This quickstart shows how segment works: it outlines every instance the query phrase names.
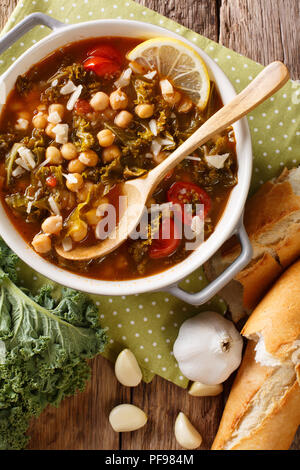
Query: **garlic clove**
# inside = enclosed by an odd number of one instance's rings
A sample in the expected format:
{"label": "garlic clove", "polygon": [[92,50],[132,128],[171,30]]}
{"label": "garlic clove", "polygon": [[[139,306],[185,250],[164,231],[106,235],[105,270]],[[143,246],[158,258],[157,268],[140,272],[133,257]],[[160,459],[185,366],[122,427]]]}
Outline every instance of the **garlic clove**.
{"label": "garlic clove", "polygon": [[202,441],[202,437],[192,424],[184,413],[180,412],[177,417],[175,423],[174,431],[176,440],[183,448],[191,450],[197,448],[201,445]]}
{"label": "garlic clove", "polygon": [[130,404],[121,404],[112,409],[109,416],[109,421],[114,431],[119,432],[130,432],[139,429],[145,425],[147,421],[147,416],[144,411],[134,405]]}
{"label": "garlic clove", "polygon": [[223,384],[212,385],[208,385],[198,382],[194,382],[191,386],[189,391],[188,392],[190,395],[198,397],[212,396],[216,396],[222,393],[223,389]]}
{"label": "garlic clove", "polygon": [[118,356],[115,365],[115,373],[116,377],[121,384],[125,386],[132,387],[138,386],[142,379],[142,373],[136,358],[132,352],[128,349],[124,349]]}

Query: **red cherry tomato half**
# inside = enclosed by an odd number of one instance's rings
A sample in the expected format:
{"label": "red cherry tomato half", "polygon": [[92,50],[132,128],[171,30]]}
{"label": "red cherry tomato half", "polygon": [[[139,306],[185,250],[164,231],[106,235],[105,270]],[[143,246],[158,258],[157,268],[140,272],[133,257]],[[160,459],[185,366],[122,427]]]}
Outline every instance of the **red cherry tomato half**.
{"label": "red cherry tomato half", "polygon": [[49,187],[53,188],[56,187],[57,183],[57,180],[55,176],[48,176],[50,177],[46,178],[46,183]]}
{"label": "red cherry tomato half", "polygon": [[[187,182],[175,182],[170,188],[167,193],[168,201],[179,205],[181,209],[182,218],[182,222],[186,224],[190,225],[193,217],[193,215],[189,213],[185,210],[185,204],[204,204],[204,211],[203,216],[206,217],[211,207],[211,200],[209,195],[202,188],[195,184]],[[176,216],[176,210],[175,213]]]}
{"label": "red cherry tomato half", "polygon": [[114,62],[113,61],[106,58],[100,57],[89,57],[84,63],[84,68],[87,70],[93,71],[99,76],[104,77],[102,76],[113,74],[118,71],[120,67],[118,63]]}
{"label": "red cherry tomato half", "polygon": [[179,246],[181,242],[178,229],[173,219],[169,218],[164,218],[160,226],[158,239],[153,239],[152,243],[149,248],[149,257],[153,259],[157,259],[164,258],[173,254]]}
{"label": "red cherry tomato half", "polygon": [[89,113],[92,112],[92,109],[88,101],[87,101],[83,99],[78,99],[76,103],[75,104],[75,111],[77,114],[81,114],[84,115]]}
{"label": "red cherry tomato half", "polygon": [[100,57],[108,59],[113,61],[117,61],[120,65],[122,61],[122,57],[121,54],[117,49],[112,46],[104,44],[102,44],[89,51],[88,56],[89,57]]}

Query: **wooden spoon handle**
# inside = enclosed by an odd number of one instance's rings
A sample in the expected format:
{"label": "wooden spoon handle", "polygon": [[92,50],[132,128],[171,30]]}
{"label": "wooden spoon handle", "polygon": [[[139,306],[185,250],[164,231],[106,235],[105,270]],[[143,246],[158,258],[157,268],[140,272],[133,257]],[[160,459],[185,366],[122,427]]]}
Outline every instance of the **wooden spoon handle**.
{"label": "wooden spoon handle", "polygon": [[197,148],[202,145],[215,135],[222,132],[229,126],[244,116],[277,91],[286,83],[289,78],[289,73],[286,67],[283,63],[277,61],[268,65],[244,90],[212,116],[191,136],[164,161],[149,173],[148,178],[153,187],[159,183],[167,173]]}

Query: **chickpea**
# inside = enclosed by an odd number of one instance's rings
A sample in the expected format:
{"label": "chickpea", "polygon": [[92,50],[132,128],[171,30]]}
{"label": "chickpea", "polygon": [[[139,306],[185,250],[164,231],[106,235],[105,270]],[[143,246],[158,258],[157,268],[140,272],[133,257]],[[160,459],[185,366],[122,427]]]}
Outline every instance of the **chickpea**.
{"label": "chickpea", "polygon": [[62,216],[51,216],[46,219],[43,222],[41,227],[44,233],[57,235],[61,232],[62,228],[62,225],[63,221]]}
{"label": "chickpea", "polygon": [[135,112],[140,118],[144,119],[149,118],[153,115],[154,111],[154,105],[152,104],[140,104],[135,107]]}
{"label": "chickpea", "polygon": [[53,139],[57,138],[56,137],[56,136],[53,132],[53,130],[56,125],[57,124],[49,123],[46,128],[45,131],[48,136]]}
{"label": "chickpea", "polygon": [[65,106],[61,104],[52,104],[49,106],[48,113],[50,114],[56,112],[58,113],[61,119],[63,118],[65,111]]}
{"label": "chickpea", "polygon": [[102,153],[102,158],[106,164],[107,163],[110,162],[117,158],[121,156],[121,152],[120,148],[116,145],[111,145],[111,146],[104,148],[103,152]]}
{"label": "chickpea", "polygon": [[39,253],[43,254],[48,253],[51,249],[51,238],[46,234],[39,234],[35,236],[32,242],[32,245],[36,252]]}
{"label": "chickpea", "polygon": [[109,96],[106,93],[102,92],[98,92],[91,98],[90,103],[91,107],[96,111],[103,111],[109,106],[110,100]]}
{"label": "chickpea", "polygon": [[38,113],[33,117],[32,122],[33,126],[38,129],[44,129],[46,128],[48,123],[47,116],[47,115],[42,113]]}
{"label": "chickpea", "polygon": [[111,130],[107,129],[102,129],[97,135],[97,136],[100,146],[104,147],[108,147],[112,145],[115,139],[115,135]]}
{"label": "chickpea", "polygon": [[68,176],[66,183],[67,188],[71,191],[74,192],[78,191],[83,185],[83,177],[78,173],[73,173],[69,175]]}
{"label": "chickpea", "polygon": [[46,112],[47,110],[47,106],[45,104],[41,104],[37,106],[37,110],[40,112]]}
{"label": "chickpea", "polygon": [[96,166],[99,160],[97,153],[92,150],[87,150],[85,151],[80,153],[79,157],[79,161],[85,165],[89,167],[93,167]]}
{"label": "chickpea", "polygon": [[153,158],[154,161],[157,165],[161,163],[167,158],[168,154],[164,152],[159,152],[159,154],[158,155],[154,155]]}
{"label": "chickpea", "polygon": [[110,98],[110,103],[113,110],[115,110],[126,109],[128,105],[128,98],[125,92],[124,92],[120,89],[117,90],[111,93]]}
{"label": "chickpea", "polygon": [[70,235],[74,242],[79,242],[83,240],[87,235],[88,227],[86,223],[86,222],[80,220],[76,223],[74,225],[71,230]]}
{"label": "chickpea", "polygon": [[68,160],[72,160],[76,158],[77,158],[78,154],[76,146],[73,143],[69,142],[67,143],[62,145],[61,149],[61,153],[64,159]]}
{"label": "chickpea", "polygon": [[61,199],[60,203],[61,209],[71,210],[75,207],[76,203],[76,198],[74,193],[67,190],[63,190],[62,192],[61,190]]}
{"label": "chickpea", "polygon": [[165,95],[163,95],[164,100],[169,104],[173,106],[179,103],[182,97],[181,93],[177,91],[176,90],[173,94]]}
{"label": "chickpea", "polygon": [[94,209],[89,210],[85,215],[85,216],[87,220],[89,225],[97,225],[101,218],[102,217],[97,216],[97,209],[94,208]]}
{"label": "chickpea", "polygon": [[71,173],[81,173],[85,170],[86,166],[78,159],[73,159],[75,160],[71,160],[68,165],[68,171]]}
{"label": "chickpea", "polygon": [[78,202],[82,202],[86,201],[87,198],[89,193],[92,189],[94,185],[91,181],[86,181],[84,185],[77,194],[77,200]]}
{"label": "chickpea", "polygon": [[95,201],[94,200],[93,207],[97,209],[100,205],[102,207],[100,208],[104,211],[109,210],[107,209],[110,204],[110,202],[108,198],[106,197],[101,197],[101,198]]}
{"label": "chickpea", "polygon": [[133,118],[133,116],[130,112],[123,110],[125,111],[121,111],[115,118],[114,122],[118,127],[123,128],[123,129],[128,127],[130,124]]}
{"label": "chickpea", "polygon": [[60,150],[54,146],[49,146],[46,150],[46,160],[50,163],[54,165],[58,165],[62,163],[63,161],[63,159]]}
{"label": "chickpea", "polygon": [[29,112],[25,111],[21,111],[17,113],[18,118],[20,119],[24,119],[29,121],[31,117],[31,114]]}
{"label": "chickpea", "polygon": [[186,113],[190,111],[193,105],[193,104],[190,98],[186,97],[183,97],[179,104],[178,108],[178,112],[181,113]]}

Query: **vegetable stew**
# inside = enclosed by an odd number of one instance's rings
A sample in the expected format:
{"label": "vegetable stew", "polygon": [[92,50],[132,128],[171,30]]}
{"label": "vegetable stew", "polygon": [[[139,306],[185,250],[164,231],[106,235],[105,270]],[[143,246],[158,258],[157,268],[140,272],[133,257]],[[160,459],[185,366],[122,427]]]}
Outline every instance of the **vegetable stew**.
{"label": "vegetable stew", "polygon": [[[184,226],[195,232],[195,221],[202,221],[204,240],[210,236],[222,215],[232,189],[237,184],[237,164],[234,132],[231,128],[199,148],[168,174],[152,195],[148,205],[149,220],[146,238],[130,239],[114,252],[104,258],[83,262],[69,261],[57,255],[55,246],[60,243],[66,252],[78,246],[91,246],[99,242],[99,225],[105,214],[98,210],[111,204],[117,209],[116,224],[119,216],[120,183],[144,175],[161,162],[223,105],[215,84],[211,81],[208,101],[204,109],[200,109],[183,89],[177,88],[171,78],[164,76],[141,61],[129,61],[126,54],[143,40],[110,37],[86,40],[70,44],[56,51],[34,66],[24,76],[19,76],[2,112],[0,124],[0,196],[8,216],[18,231],[37,253],[56,265],[92,278],[108,280],[134,279],[160,272],[186,258],[192,252],[186,249],[186,238],[178,234]],[[169,235],[167,239],[162,236],[164,225],[169,225]],[[181,212],[186,203],[189,211]]]}

